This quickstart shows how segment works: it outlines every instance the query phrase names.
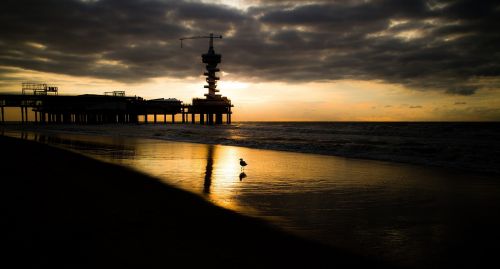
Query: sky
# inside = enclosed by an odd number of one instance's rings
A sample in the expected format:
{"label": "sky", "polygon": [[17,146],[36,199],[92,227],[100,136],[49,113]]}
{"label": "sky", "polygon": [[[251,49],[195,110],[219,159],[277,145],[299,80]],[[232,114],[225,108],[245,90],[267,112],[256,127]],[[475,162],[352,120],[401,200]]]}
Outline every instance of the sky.
{"label": "sky", "polygon": [[214,41],[216,52],[222,54],[220,92],[234,103],[233,119],[239,121],[500,121],[500,5],[497,1],[441,0],[344,0],[319,1],[196,0],[5,0],[0,2],[0,93],[20,93],[22,81],[45,82],[59,87],[60,94],[101,94],[106,91],[125,90],[127,95],[135,95],[147,98],[177,98],[189,104],[192,97],[201,97],[206,92],[200,55],[208,50],[208,39],[185,40],[181,49],[179,38],[214,33],[224,37]]}

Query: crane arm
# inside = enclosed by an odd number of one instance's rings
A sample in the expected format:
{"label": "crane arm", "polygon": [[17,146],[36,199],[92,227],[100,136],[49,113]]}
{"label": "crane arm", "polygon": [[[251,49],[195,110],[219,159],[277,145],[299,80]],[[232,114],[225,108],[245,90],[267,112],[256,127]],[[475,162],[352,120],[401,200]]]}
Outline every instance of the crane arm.
{"label": "crane arm", "polygon": [[183,40],[190,39],[197,39],[206,38],[210,38],[211,44],[213,39],[214,38],[218,38],[222,39],[222,35],[215,35],[211,34],[208,36],[200,36],[184,37],[178,39],[181,41],[181,47],[182,49]]}
{"label": "crane arm", "polygon": [[194,36],[190,37],[183,37],[178,40],[192,39],[205,38],[210,38],[210,36]]}

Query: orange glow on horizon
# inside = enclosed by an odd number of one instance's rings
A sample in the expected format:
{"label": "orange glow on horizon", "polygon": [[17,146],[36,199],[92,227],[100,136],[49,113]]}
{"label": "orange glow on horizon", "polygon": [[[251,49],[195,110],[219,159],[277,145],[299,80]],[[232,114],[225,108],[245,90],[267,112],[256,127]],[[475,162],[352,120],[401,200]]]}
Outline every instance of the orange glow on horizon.
{"label": "orange glow on horizon", "polygon": [[[220,93],[230,98],[235,106],[233,110],[233,121],[432,121],[471,121],[500,120],[500,89],[491,89],[480,91],[472,96],[458,96],[435,91],[422,91],[410,90],[398,85],[385,83],[381,81],[363,81],[347,80],[303,83],[265,82],[256,83],[239,79],[232,74],[225,73],[219,84]],[[155,78],[139,83],[131,84],[87,77],[77,77],[11,68],[11,80],[0,83],[0,92],[20,93],[20,84],[24,81],[35,81],[46,82],[58,86],[61,94],[75,95],[82,94],[101,94],[106,91],[115,90],[125,90],[127,95],[137,95],[147,99],[158,98],[176,98],[190,104],[192,97],[202,97],[206,91],[202,77],[192,77],[183,79]],[[6,108],[6,121],[20,121],[20,112],[14,109]]]}

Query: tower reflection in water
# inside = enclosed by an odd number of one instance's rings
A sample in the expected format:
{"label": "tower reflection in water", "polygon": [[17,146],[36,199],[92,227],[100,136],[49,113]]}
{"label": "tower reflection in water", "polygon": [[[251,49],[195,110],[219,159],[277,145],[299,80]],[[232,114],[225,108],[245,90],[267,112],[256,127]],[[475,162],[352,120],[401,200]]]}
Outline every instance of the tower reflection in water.
{"label": "tower reflection in water", "polygon": [[207,162],[205,170],[204,184],[203,193],[208,194],[210,194],[210,189],[212,181],[212,177],[214,160],[214,153],[215,149],[213,145],[207,145]]}
{"label": "tower reflection in water", "polygon": [[[207,195],[211,193],[212,179],[213,181],[214,162],[216,159],[216,155],[217,147],[213,145],[207,145],[206,161],[204,181],[203,189],[203,193]],[[232,161],[237,162],[237,159],[233,160],[230,158],[222,158],[218,159],[217,158],[218,164],[222,168]],[[241,172],[238,176],[240,181],[241,181],[248,176],[245,172]],[[230,173],[230,175],[223,175],[227,177],[232,177],[232,173],[234,169],[229,169],[229,171],[220,171],[226,173],[224,174]],[[224,170],[223,168],[218,170]],[[222,155],[218,157],[223,157]]]}

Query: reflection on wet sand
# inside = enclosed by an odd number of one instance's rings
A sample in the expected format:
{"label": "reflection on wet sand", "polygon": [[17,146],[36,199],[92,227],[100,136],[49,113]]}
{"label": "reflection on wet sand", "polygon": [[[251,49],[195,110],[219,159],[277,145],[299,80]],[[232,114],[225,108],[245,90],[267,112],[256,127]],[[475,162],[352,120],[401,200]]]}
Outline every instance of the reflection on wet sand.
{"label": "reflection on wet sand", "polygon": [[214,146],[212,145],[208,145],[207,156],[206,161],[207,161],[205,173],[203,193],[208,194],[210,194],[210,189],[212,178],[212,174],[214,158]]}
{"label": "reflection on wet sand", "polygon": [[[500,182],[491,177],[448,170],[384,162],[341,158],[330,156],[261,150],[239,147],[173,142],[135,138],[120,138],[68,135],[46,136],[27,133],[21,137],[68,148],[104,160],[128,166],[156,177],[167,183],[199,194],[215,204],[244,213],[268,219],[285,228],[315,239],[365,255],[385,258],[402,265],[417,265],[422,268],[430,267],[443,259],[466,253],[472,245],[476,251],[490,247],[499,236],[500,218],[497,213],[500,209]],[[243,174],[239,162],[241,155],[251,164]],[[467,232],[471,227],[475,229],[472,233]],[[246,180],[247,172],[252,180]]]}

